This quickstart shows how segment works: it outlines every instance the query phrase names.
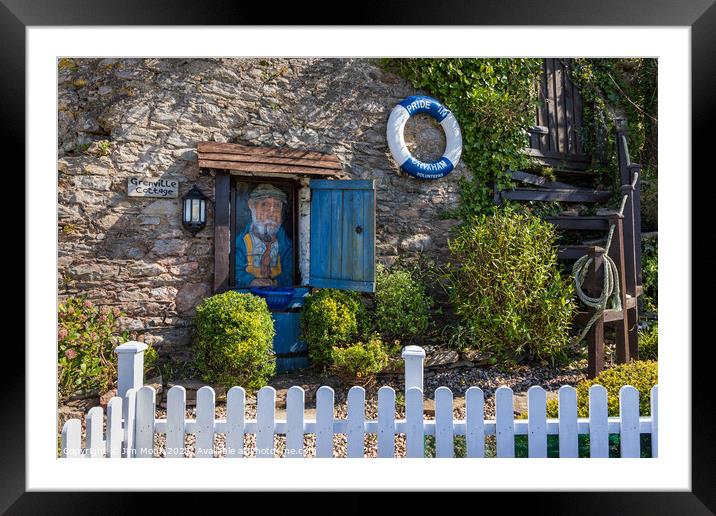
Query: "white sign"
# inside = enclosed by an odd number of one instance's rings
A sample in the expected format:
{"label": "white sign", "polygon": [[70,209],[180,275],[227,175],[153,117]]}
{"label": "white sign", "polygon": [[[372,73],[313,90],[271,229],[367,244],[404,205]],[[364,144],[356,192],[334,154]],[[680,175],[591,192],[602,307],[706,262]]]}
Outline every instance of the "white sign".
{"label": "white sign", "polygon": [[155,197],[174,198],[178,197],[179,184],[178,180],[155,178],[150,178],[130,177],[128,180],[128,196],[133,197]]}

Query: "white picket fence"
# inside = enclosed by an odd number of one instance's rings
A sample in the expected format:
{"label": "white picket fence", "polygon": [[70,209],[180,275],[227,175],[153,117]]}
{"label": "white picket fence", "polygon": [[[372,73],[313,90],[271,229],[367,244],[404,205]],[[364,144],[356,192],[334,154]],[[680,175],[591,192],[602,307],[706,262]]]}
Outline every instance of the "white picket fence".
{"label": "white picket fence", "polygon": [[[275,419],[276,391],[268,385],[257,392],[256,419],[246,419],[246,393],[242,387],[233,387],[227,392],[226,419],[215,419],[215,391],[206,385],[197,391],[196,419],[186,419],[186,390],[178,385],[168,390],[166,419],[156,419],[156,392],[152,386],[128,387],[130,381],[120,382],[119,396],[112,398],[107,407],[106,431],[103,408],[94,406],[86,415],[86,446],[81,444],[81,420],[67,420],[62,429],[62,457],[155,457],[154,434],[166,434],[165,457],[184,457],[186,434],[195,434],[195,457],[214,458],[214,438],[217,433],[225,434],[225,457],[246,457],[244,434],[255,434],[255,456],[260,459],[278,456],[274,441],[274,435],[285,435],[284,458],[304,458],[304,435],[315,434],[315,457],[334,458],[334,434],[346,434],[347,457],[365,457],[365,434],[377,434],[377,457],[386,458],[395,457],[395,436],[404,433],[406,441],[406,457],[425,457],[425,436],[435,436],[435,457],[454,457],[454,436],[464,436],[467,457],[485,457],[486,436],[495,436],[497,458],[515,457],[515,435],[527,435],[529,457],[547,458],[547,435],[559,435],[559,457],[578,457],[578,435],[589,435],[589,453],[592,458],[609,456],[609,434],[620,434],[620,457],[640,457],[640,434],[651,434],[652,457],[658,456],[658,385],[651,390],[651,416],[639,417],[639,393],[633,386],[624,386],[620,391],[620,417],[608,417],[607,392],[603,386],[593,385],[589,392],[589,418],[577,418],[577,391],[571,386],[562,386],[558,392],[559,412],[557,419],[546,419],[546,390],[535,385],[528,390],[528,419],[514,419],[513,391],[508,387],[499,387],[495,393],[495,419],[484,419],[484,392],[478,387],[470,387],[465,394],[466,415],[464,420],[453,420],[453,393],[446,386],[435,390],[435,420],[425,420],[423,411],[422,370],[424,354],[421,349],[413,347],[404,353],[406,366],[405,419],[396,419],[396,392],[390,387],[381,387],[378,392],[377,420],[367,420],[365,416],[365,389],[352,386],[347,395],[347,419],[335,419],[333,390],[325,385],[317,390],[315,419],[305,419],[305,392],[297,385],[288,389],[286,401],[286,419]],[[120,371],[132,371],[137,383],[136,355],[141,362],[143,350],[133,342],[132,367],[122,367],[120,351]],[[411,385],[420,380],[420,386]]]}

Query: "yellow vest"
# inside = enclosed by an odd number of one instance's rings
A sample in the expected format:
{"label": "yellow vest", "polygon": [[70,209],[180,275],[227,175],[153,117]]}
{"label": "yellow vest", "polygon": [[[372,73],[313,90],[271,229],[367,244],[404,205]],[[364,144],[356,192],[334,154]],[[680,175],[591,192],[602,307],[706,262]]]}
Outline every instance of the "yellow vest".
{"label": "yellow vest", "polygon": [[[260,266],[256,268],[253,264],[253,256],[252,249],[253,245],[250,233],[244,234],[244,240],[246,247],[247,264],[246,271],[256,277],[261,277],[261,271]],[[280,252],[279,252],[276,266],[271,266],[271,278],[274,278],[281,274],[281,261]]]}

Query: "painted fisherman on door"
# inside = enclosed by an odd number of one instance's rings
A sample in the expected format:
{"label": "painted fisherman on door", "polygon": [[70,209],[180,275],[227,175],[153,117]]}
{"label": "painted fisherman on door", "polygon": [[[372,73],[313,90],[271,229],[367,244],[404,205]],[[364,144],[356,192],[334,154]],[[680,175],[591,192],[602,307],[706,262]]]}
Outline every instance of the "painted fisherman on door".
{"label": "painted fisherman on door", "polygon": [[283,216],[287,202],[287,195],[280,189],[268,183],[262,183],[253,189],[248,197],[248,205],[251,215],[251,220],[237,236],[236,241],[236,286],[266,286],[270,285],[289,286],[293,285],[293,254],[292,243],[283,226]]}

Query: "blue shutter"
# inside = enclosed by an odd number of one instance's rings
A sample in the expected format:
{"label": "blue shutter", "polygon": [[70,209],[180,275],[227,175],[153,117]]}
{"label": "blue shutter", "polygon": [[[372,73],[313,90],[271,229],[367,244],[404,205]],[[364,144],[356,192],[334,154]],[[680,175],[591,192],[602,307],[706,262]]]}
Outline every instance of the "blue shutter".
{"label": "blue shutter", "polygon": [[311,180],[310,269],[309,285],[314,287],[371,292],[375,292],[375,188],[373,180]]}

